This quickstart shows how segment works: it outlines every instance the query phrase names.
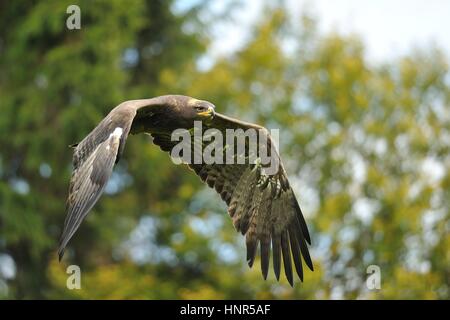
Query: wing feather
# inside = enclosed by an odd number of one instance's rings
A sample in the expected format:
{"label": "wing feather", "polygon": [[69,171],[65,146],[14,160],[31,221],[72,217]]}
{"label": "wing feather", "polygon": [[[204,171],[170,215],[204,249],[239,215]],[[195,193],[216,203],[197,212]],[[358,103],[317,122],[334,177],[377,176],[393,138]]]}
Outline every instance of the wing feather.
{"label": "wing feather", "polygon": [[271,238],[267,237],[260,241],[261,266],[261,271],[264,279],[267,279],[268,269],[269,271],[270,255],[270,239]]}
{"label": "wing feather", "polygon": [[[264,173],[261,166],[249,163],[243,164],[190,164],[189,167],[210,187],[214,189],[228,205],[228,212],[237,231],[245,235],[247,250],[247,261],[250,267],[254,264],[258,245],[260,243],[261,269],[264,279],[268,274],[271,247],[273,251],[273,267],[276,278],[279,280],[282,256],[286,278],[293,285],[292,259],[299,277],[303,281],[302,257],[309,268],[313,271],[313,266],[306,243],[312,244],[306,223],[289,182],[280,158],[266,129],[258,125],[245,122],[216,113],[212,121],[204,124],[204,130],[211,129],[219,129],[224,135],[227,129],[256,129],[262,132],[268,142],[266,147],[269,153],[275,156],[279,164],[279,169],[276,174],[268,175]],[[154,142],[164,151],[170,151],[175,144],[169,137],[154,133]],[[249,157],[251,151],[247,143],[244,157]],[[224,140],[222,153],[228,147]]]}
{"label": "wing feather", "polygon": [[281,235],[281,248],[283,259],[283,263],[286,277],[291,286],[293,285],[293,278],[291,260],[290,247],[288,237],[288,232],[286,229]]}
{"label": "wing feather", "polygon": [[[77,162],[72,175],[69,191],[69,195],[67,203],[67,214],[63,230],[60,241],[58,252],[59,259],[61,260],[64,254],[65,247],[76,231],[85,217],[100,197],[112,172],[118,153],[121,135],[114,134],[110,134],[109,138],[98,144],[90,153],[86,158],[86,149],[80,148],[75,150],[74,157]],[[84,158],[84,161],[79,160]]]}
{"label": "wing feather", "polygon": [[302,282],[303,280],[303,274],[302,261],[298,242],[297,237],[296,235],[297,231],[294,225],[291,225],[288,232],[290,240],[291,249],[295,267],[298,275],[301,280]]}
{"label": "wing feather", "polygon": [[277,280],[279,280],[280,275],[281,261],[281,250],[280,252],[281,244],[281,236],[278,234],[273,234],[272,237],[273,260],[273,267],[275,275]]}

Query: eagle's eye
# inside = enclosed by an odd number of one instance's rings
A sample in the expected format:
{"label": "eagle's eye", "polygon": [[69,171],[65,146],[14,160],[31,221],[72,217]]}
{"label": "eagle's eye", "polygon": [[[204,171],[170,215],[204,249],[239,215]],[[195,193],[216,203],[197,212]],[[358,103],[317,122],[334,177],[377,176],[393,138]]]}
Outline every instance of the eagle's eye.
{"label": "eagle's eye", "polygon": [[196,106],[194,107],[196,111],[200,112],[208,110],[207,109],[207,107],[198,105],[199,106]]}

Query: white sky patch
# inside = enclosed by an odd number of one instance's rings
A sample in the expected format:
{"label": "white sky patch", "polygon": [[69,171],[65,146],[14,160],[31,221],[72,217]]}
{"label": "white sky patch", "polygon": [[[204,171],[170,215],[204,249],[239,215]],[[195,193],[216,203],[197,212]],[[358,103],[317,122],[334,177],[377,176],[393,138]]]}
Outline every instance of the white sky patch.
{"label": "white sky patch", "polygon": [[423,242],[421,238],[417,235],[411,235],[404,238],[405,247],[408,249],[405,260],[406,267],[411,270],[417,272],[424,274],[429,272],[431,265],[429,261],[424,258],[423,253]]}
{"label": "white sky patch", "polygon": [[349,160],[353,169],[353,176],[354,180],[358,183],[362,183],[366,180],[366,176],[367,172],[366,164],[362,156],[358,153],[354,152],[350,157]]}
{"label": "white sky patch", "polygon": [[42,163],[39,168],[39,172],[41,176],[45,178],[49,178],[52,174],[52,170],[51,166],[47,163]]}
{"label": "white sky patch", "polygon": [[5,279],[14,279],[16,275],[16,266],[14,261],[10,255],[4,254],[0,254],[0,277],[1,277]]}
{"label": "white sky patch", "polygon": [[364,159],[358,152],[350,150],[348,151],[347,162],[345,165],[345,170],[350,172],[352,176],[352,182],[348,186],[348,194],[355,198],[360,196],[362,190],[362,186],[366,180],[367,172],[367,167],[366,163]]}
{"label": "white sky patch", "polygon": [[206,237],[212,237],[219,231],[222,226],[223,220],[218,216],[213,215],[209,215],[204,218],[197,217],[193,217],[189,220],[189,224],[192,229],[193,230],[198,233]]}
{"label": "white sky patch", "polygon": [[131,176],[123,165],[124,162],[120,162],[123,164],[118,166],[115,169],[112,173],[110,178],[107,183],[105,187],[105,193],[108,194],[116,194],[120,192],[130,185],[131,185],[133,181],[133,177]]}
{"label": "white sky patch", "polygon": [[[227,263],[229,264],[238,262],[241,258],[239,253],[234,245],[230,243],[223,243],[222,241],[214,240],[213,240],[211,244],[211,248],[215,253],[216,251],[217,256],[222,262]],[[244,250],[239,251],[244,253]]]}
{"label": "white sky patch", "polygon": [[355,201],[352,208],[353,213],[365,226],[370,225],[373,219],[375,212],[379,209],[379,205],[378,201],[372,199],[366,198],[360,198]]}
{"label": "white sky patch", "polygon": [[[237,49],[244,45],[247,39],[250,35],[251,28],[261,16],[262,6],[264,2],[256,0],[249,0],[247,1],[243,1],[241,6],[238,10],[234,10],[233,19],[226,23],[222,24],[216,24],[212,30],[213,35],[216,40],[214,41],[209,49],[211,55],[214,57],[230,54],[234,52]],[[212,3],[211,10],[219,12],[225,8],[227,1],[217,1]]]}
{"label": "white sky patch", "polygon": [[370,0],[288,0],[288,6],[294,14],[303,12],[305,8],[319,18],[319,30],[323,32],[336,32],[346,34],[360,34],[366,46],[368,58],[375,61],[381,61],[405,54],[415,47],[428,47],[436,44],[447,52],[450,52],[450,39],[447,34],[450,29],[450,20],[448,16],[450,9],[450,1],[444,0],[380,0],[376,1]]}
{"label": "white sky patch", "polygon": [[423,230],[423,238],[424,242],[427,246],[432,247],[436,245],[440,240],[439,236],[436,231],[436,225],[446,218],[446,209],[440,210],[428,210],[422,215],[421,219]]}
{"label": "white sky patch", "polygon": [[343,244],[350,244],[356,240],[359,235],[358,229],[353,226],[343,226],[338,232],[338,237],[342,245]]}
{"label": "white sky patch", "polygon": [[317,213],[318,209],[319,209],[320,203],[319,195],[316,189],[311,185],[307,184],[307,179],[301,177],[294,176],[290,176],[290,182],[301,208],[302,212],[306,218],[311,218],[313,214]]}
{"label": "white sky patch", "polygon": [[25,179],[19,178],[14,178],[10,180],[9,183],[12,189],[19,194],[24,195],[28,194],[30,190],[30,188],[29,184]]}
{"label": "white sky patch", "polygon": [[[293,18],[297,19],[303,13],[311,13],[318,18],[320,33],[338,32],[345,35],[356,34],[361,37],[366,46],[366,53],[369,60],[375,62],[382,62],[406,54],[416,47],[431,47],[436,46],[443,49],[448,55],[450,51],[450,38],[447,33],[450,28],[450,21],[448,17],[450,10],[450,1],[444,0],[380,0],[376,1],[370,0],[287,0],[286,5]],[[249,0],[243,2],[239,10],[232,12],[230,21],[215,24],[210,31],[213,37],[213,42],[207,55],[199,61],[200,69],[207,69],[211,67],[215,58],[230,54],[243,46],[250,36],[251,27],[255,24],[262,15],[262,8],[271,1]],[[217,1],[211,3],[209,7],[212,12],[219,12],[224,9],[229,1]],[[178,11],[188,8],[199,1],[193,0],[177,2]]]}
{"label": "white sky patch", "polygon": [[433,184],[438,182],[444,177],[445,173],[445,168],[443,164],[434,158],[428,157],[422,162],[421,169],[424,179]]}
{"label": "white sky patch", "polygon": [[385,154],[387,150],[387,144],[386,139],[382,138],[378,138],[380,139],[377,139],[374,145],[374,149],[375,153],[379,156],[381,156]]}
{"label": "white sky patch", "polygon": [[173,249],[165,245],[156,245],[156,236],[160,222],[158,219],[148,216],[141,217],[141,219],[137,227],[132,232],[129,237],[120,247],[117,251],[118,256],[129,255],[134,262],[138,264],[143,264],[148,263],[152,264],[165,263],[172,264],[176,263],[177,258]]}
{"label": "white sky patch", "polygon": [[414,199],[419,196],[423,189],[424,185],[422,181],[414,181],[409,187],[408,194],[408,198],[409,200]]}

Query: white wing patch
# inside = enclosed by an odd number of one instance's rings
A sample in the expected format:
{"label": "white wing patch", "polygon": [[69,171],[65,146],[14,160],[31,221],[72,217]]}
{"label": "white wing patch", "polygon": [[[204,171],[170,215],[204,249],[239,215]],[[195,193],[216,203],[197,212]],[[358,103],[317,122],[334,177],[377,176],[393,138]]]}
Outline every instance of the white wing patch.
{"label": "white wing patch", "polygon": [[[116,127],[112,133],[110,134],[109,139],[112,139],[113,143],[117,143],[120,139],[123,133],[123,128],[119,127]],[[110,150],[110,146],[109,143],[106,147],[106,150]]]}
{"label": "white wing patch", "polygon": [[119,127],[116,127],[112,133],[110,134],[110,138],[112,137],[116,138],[120,138],[122,136],[123,132],[123,128]]}

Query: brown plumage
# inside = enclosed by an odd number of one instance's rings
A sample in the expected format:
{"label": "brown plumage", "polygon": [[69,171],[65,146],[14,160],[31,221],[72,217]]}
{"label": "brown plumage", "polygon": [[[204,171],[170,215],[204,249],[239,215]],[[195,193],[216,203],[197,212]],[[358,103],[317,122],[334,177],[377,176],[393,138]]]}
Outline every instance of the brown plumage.
{"label": "brown plumage", "polygon": [[[128,135],[144,132],[153,135],[153,142],[164,151],[170,151],[179,142],[170,140],[172,131],[180,128],[191,129],[196,121],[202,121],[203,130],[216,129],[223,133],[228,129],[254,129],[260,131],[267,139],[267,150],[278,159],[278,171],[267,175],[260,164],[189,164],[190,168],[210,187],[215,189],[228,206],[228,212],[237,231],[246,236],[247,260],[250,267],[253,265],[259,245],[260,250],[262,274],[265,280],[268,273],[271,250],[275,276],[279,280],[282,256],[286,276],[291,286],[293,282],[291,256],[299,278],[303,281],[302,257],[309,268],[313,271],[313,266],[306,243],[311,244],[308,229],[297,201],[288,181],[286,173],[280,158],[266,129],[260,126],[231,118],[215,112],[212,103],[178,95],[168,95],[150,99],[126,101],[115,108],[80,143],[75,146],[73,158],[73,170],[67,203],[67,213],[58,253],[61,260],[67,244],[80,225],[82,221],[100,197],[113,169],[114,164],[118,162],[123,151]],[[242,155],[248,159],[251,151],[248,142]],[[227,145],[224,139],[223,146]]]}

